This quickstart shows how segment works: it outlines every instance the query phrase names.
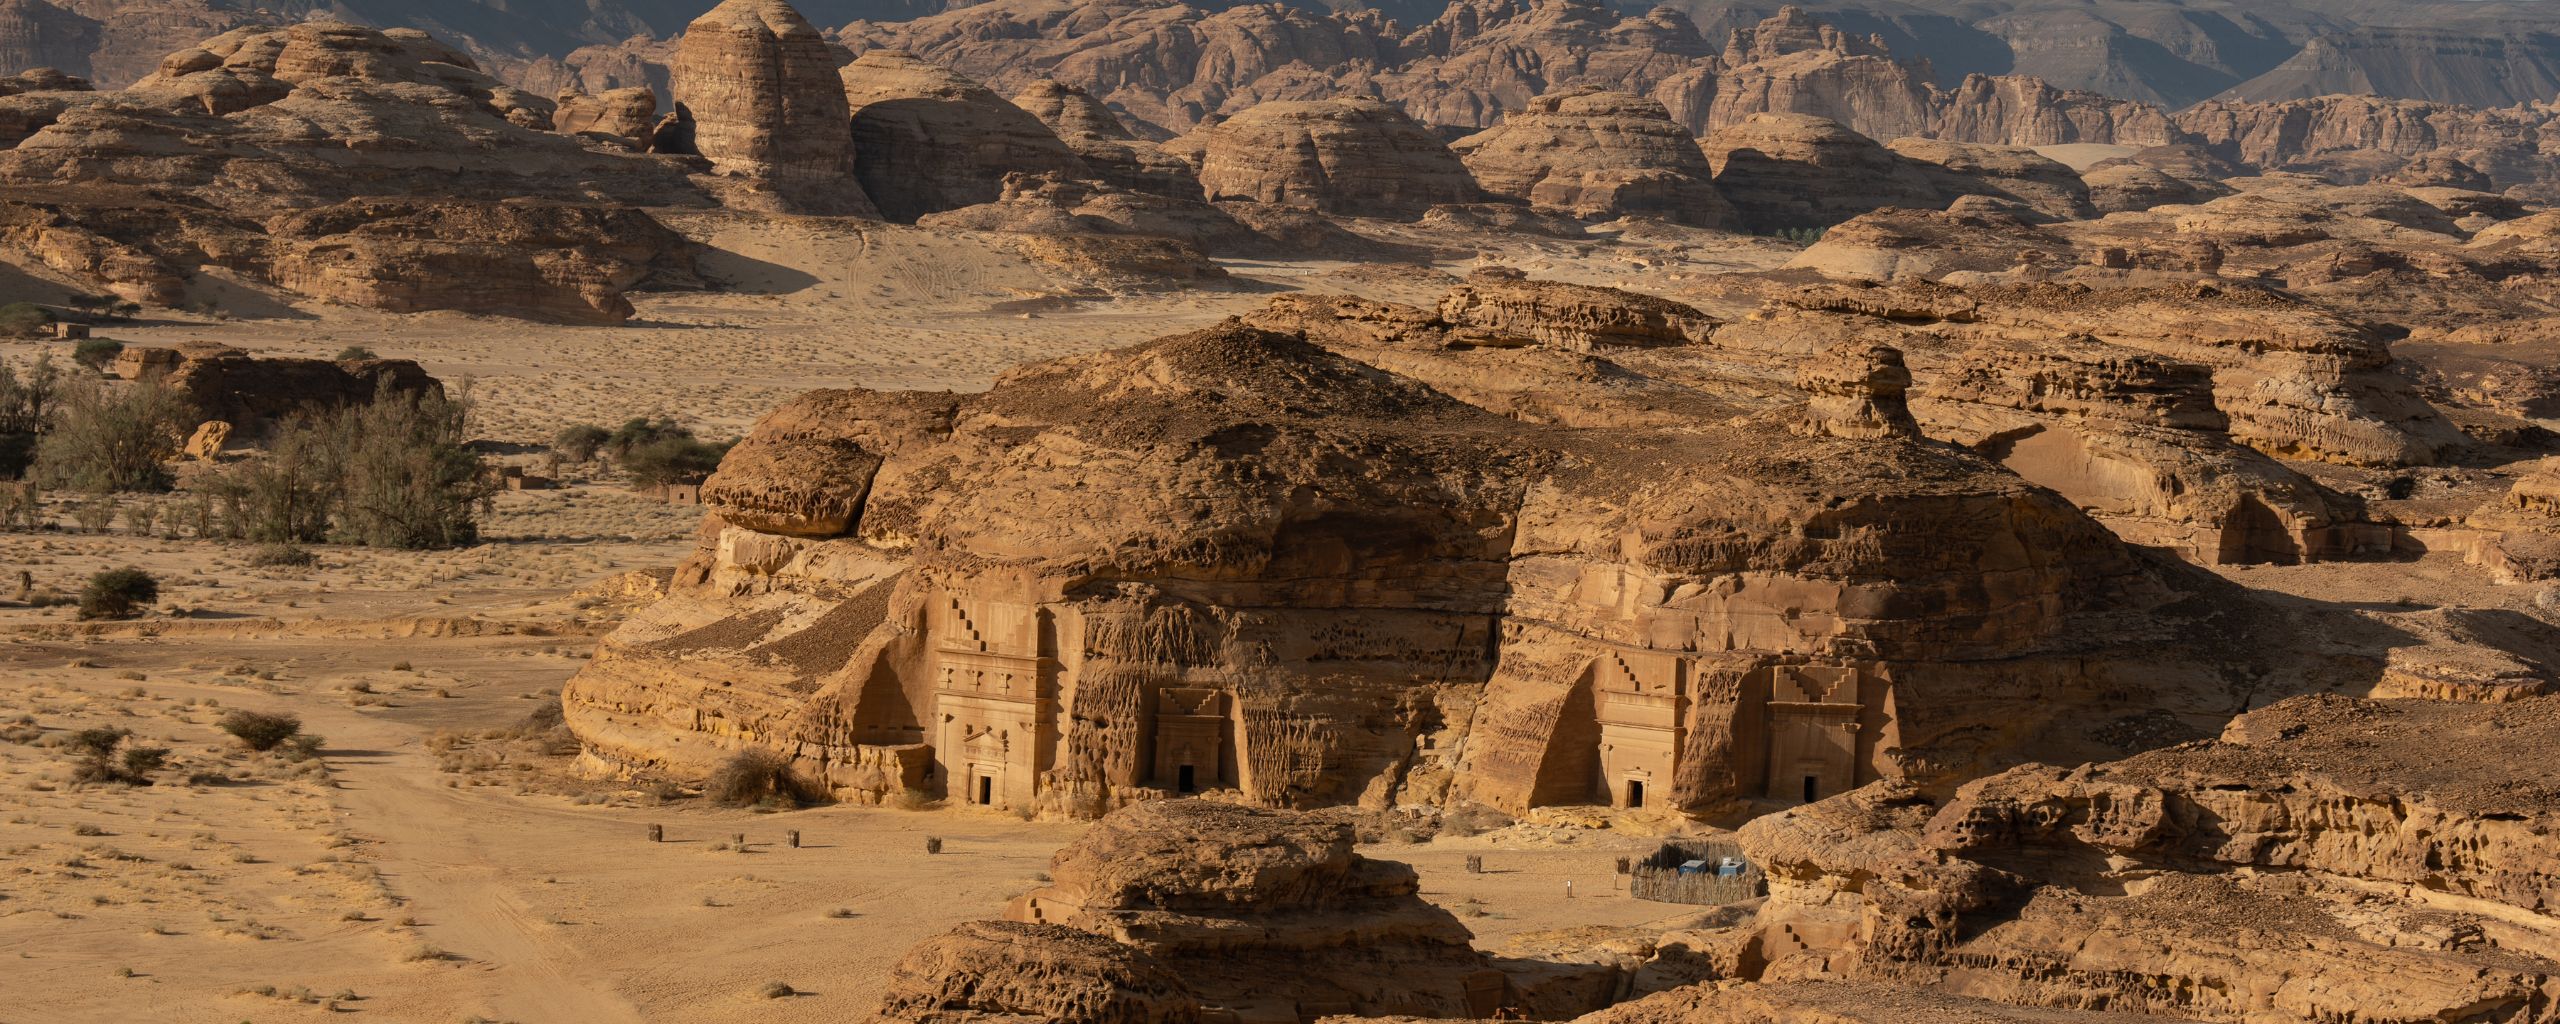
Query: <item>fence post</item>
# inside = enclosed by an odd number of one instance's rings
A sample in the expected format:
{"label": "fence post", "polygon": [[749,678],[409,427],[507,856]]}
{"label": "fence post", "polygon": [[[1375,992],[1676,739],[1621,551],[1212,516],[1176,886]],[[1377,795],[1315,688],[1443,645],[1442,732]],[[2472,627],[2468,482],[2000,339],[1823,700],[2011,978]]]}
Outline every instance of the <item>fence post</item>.
{"label": "fence post", "polygon": [[1465,859],[1465,870],[1471,874],[1483,874],[1483,858],[1481,854],[1470,854]]}
{"label": "fence post", "polygon": [[790,847],[796,849],[801,846],[801,832],[795,829],[787,831],[787,842]]}
{"label": "fence post", "polygon": [[647,840],[653,843],[663,842],[663,824],[652,824],[647,827]]}

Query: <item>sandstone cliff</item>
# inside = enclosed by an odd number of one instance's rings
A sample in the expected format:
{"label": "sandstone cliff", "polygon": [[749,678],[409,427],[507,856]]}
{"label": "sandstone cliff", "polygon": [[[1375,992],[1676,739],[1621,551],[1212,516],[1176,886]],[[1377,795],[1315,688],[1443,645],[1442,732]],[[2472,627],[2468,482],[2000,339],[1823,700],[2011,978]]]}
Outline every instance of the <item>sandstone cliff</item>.
{"label": "sandstone cliff", "polygon": [[1699,227],[1731,227],[1737,224],[1735,213],[1713,186],[1712,171],[1693,138],[1656,102],[1624,94],[1569,92],[1535,98],[1493,128],[1455,143],[1454,148],[1484,190],[1584,217],[1650,216]]}
{"label": "sandstone cliff", "polygon": [[853,142],[845,94],[837,79],[835,56],[817,30],[782,0],[726,0],[689,25],[671,64],[669,84],[684,146],[708,159],[715,171],[740,176],[772,189],[785,209],[825,213],[865,213],[873,209],[853,175]]}
{"label": "sandstone cliff", "polygon": [[856,174],[884,217],[906,223],[928,214],[996,200],[1008,173],[1055,174],[1073,178],[1092,177],[1094,173],[1047,125],[979,84],[944,68],[895,51],[873,50],[840,70],[841,87],[851,110]]}
{"label": "sandstone cliff", "polygon": [[1276,102],[1259,105],[1173,143],[1167,148],[1193,162],[1207,198],[1310,207],[1336,214],[1414,219],[1435,204],[1472,202],[1482,195],[1466,168],[1449,148],[1422,126],[1382,101],[1345,99],[1310,102]]}

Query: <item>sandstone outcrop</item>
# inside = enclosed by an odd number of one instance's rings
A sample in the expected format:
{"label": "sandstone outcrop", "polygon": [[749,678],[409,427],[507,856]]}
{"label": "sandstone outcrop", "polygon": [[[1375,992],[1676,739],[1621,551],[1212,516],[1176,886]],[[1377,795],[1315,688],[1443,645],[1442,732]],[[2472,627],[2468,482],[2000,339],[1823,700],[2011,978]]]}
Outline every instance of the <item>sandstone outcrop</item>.
{"label": "sandstone outcrop", "polygon": [[1506,1003],[1506,981],[1490,960],[1470,947],[1471,935],[1452,914],[1421,899],[1418,878],[1409,866],[1359,855],[1351,825],[1282,812],[1187,800],[1143,804],[1112,813],[1054,857],[1051,884],[1014,900],[1005,913],[1010,922],[1059,925],[1112,939],[1166,966],[1201,1003],[1251,1020],[1338,1012],[1362,1015],[1489,1016]]}
{"label": "sandstone outcrop", "polygon": [[2468,1016],[2529,1021],[2547,1002],[2560,970],[2551,955],[2553,864],[2541,835],[2552,827],[2545,780],[2555,745],[2546,697],[2501,704],[2357,700],[2325,695],[2284,701],[2236,719],[2220,738],[2078,769],[2027,766],[1965,786],[1949,801],[1884,785],[1745,825],[1744,849],[1769,871],[1771,895],[1752,926],[1726,946],[1740,977],[1888,979],[1900,984],[1953,985],[1976,997],[2028,1007],[2133,1006],[2196,1020],[2321,1019],[2363,1022]]}
{"label": "sandstone outcrop", "polygon": [[1951,198],[1970,195],[1988,196],[2015,202],[2050,220],[2082,220],[2095,215],[2087,184],[2069,167],[2024,148],[1960,143],[1921,138],[1900,138],[1886,147],[1920,172],[1938,194]]}
{"label": "sandstone outcrop", "polygon": [[1486,191],[1590,219],[1646,215],[1697,227],[1728,228],[1739,224],[1731,207],[1715,189],[1712,171],[1695,141],[1657,102],[1620,93],[1573,92],[1540,97],[1508,115],[1495,127],[1453,144],[1468,170]]}
{"label": "sandstone outcrop", "polygon": [[234,430],[261,430],[294,413],[369,402],[383,392],[443,395],[443,385],[411,360],[364,359],[335,361],[304,358],[256,357],[237,349],[205,343],[192,343],[172,348],[127,345],[111,368],[117,376],[131,380],[157,378],[191,404],[205,427],[195,434],[215,454]]}
{"label": "sandstone outcrop", "polygon": [[1716,187],[1740,213],[1743,223],[1756,232],[1825,227],[1881,207],[1939,208],[1945,204],[1927,177],[1879,144],[1836,123],[1804,114],[1759,114],[1708,135],[1700,142],[1715,173]]}
{"label": "sandstone outcrop", "polygon": [[[2121,595],[2161,587],[2112,535],[2062,501],[1974,455],[1920,438],[1796,434],[1800,407],[1745,421],[1651,413],[1713,404],[1559,342],[1529,347],[1425,311],[1294,304],[1306,337],[1352,337],[1383,326],[1412,340],[1345,344],[1407,370],[1391,373],[1290,336],[1233,323],[1124,350],[1022,368],[981,396],[816,392],[774,413],[741,445],[704,497],[716,519],[665,600],[629,621],[567,690],[568,719],[596,768],[696,772],[741,746],[781,750],[810,782],[857,801],[919,788],[967,803],[1086,815],[1149,797],[1218,790],[1261,806],[1437,804],[1463,797],[1508,808],[1589,801],[1701,809],[1829,795],[1873,778],[1961,775],[2018,748],[2083,750],[2081,701],[2147,692],[2193,669],[2143,658],[2144,684],[2113,680],[2115,638],[2175,634],[2185,619],[2129,609]],[[1636,297],[1505,283],[1471,290],[1590,306],[1593,328],[1615,333],[1664,310]],[[1419,382],[1416,375],[1485,396],[1478,405]],[[1489,407],[1575,410],[1544,421]]]}
{"label": "sandstone outcrop", "polygon": [[1032,1020],[1070,1024],[1193,1024],[1202,1020],[1200,1004],[1174,971],[1143,951],[1096,935],[1061,926],[978,920],[916,946],[893,969],[876,1019],[924,1024],[964,1024],[994,1020]]}
{"label": "sandstone outcrop", "polygon": [[1201,194],[1196,175],[1187,163],[1165,152],[1158,143],[1138,138],[1106,107],[1085,90],[1044,78],[1033,82],[1011,102],[1040,120],[1104,182],[1121,189],[1178,198],[1196,198]]}
{"label": "sandstone outcrop", "polygon": [[2486,109],[2364,95],[2340,95],[2262,103],[2215,100],[2181,111],[2174,117],[2180,128],[2223,157],[2264,169],[2305,169],[2353,181],[2389,175],[2419,157],[2457,161],[2487,175],[2501,187],[2551,178],[2551,156],[2560,150],[2560,109],[2533,107]]}
{"label": "sandstone outcrop", "polygon": [[1322,251],[1266,236],[1220,208],[1194,198],[1177,198],[1146,192],[1123,191],[1100,182],[1065,179],[1053,174],[1035,176],[1011,173],[995,201],[924,216],[917,223],[928,228],[997,231],[1053,235],[1079,234],[1145,236],[1176,240],[1213,256],[1248,256]]}
{"label": "sandstone outcrop", "polygon": [[557,98],[553,119],[555,131],[573,135],[593,133],[644,148],[652,144],[659,120],[655,91],[637,86],[616,89],[594,96],[579,92],[564,93]]}
{"label": "sandstone outcrop", "polygon": [[824,213],[868,213],[872,208],[853,176],[853,143],[845,94],[836,72],[838,62],[822,35],[783,0],[725,0],[688,26],[670,66],[669,85],[685,146],[709,160],[715,170],[767,184],[788,208]]}
{"label": "sandstone outcrop", "polygon": [[1212,201],[1235,200],[1313,208],[1340,215],[1414,219],[1435,204],[1475,202],[1482,194],[1459,159],[1424,127],[1387,104],[1372,100],[1343,99],[1308,102],[1276,102],[1259,105],[1177,141],[1168,148],[1194,162],[1205,195]]}
{"label": "sandstone outcrop", "polygon": [[856,174],[884,217],[910,223],[920,216],[997,200],[1007,174],[1055,174],[1072,178],[1093,178],[1094,172],[1041,121],[982,86],[950,70],[897,51],[872,50],[840,70],[841,85],[852,113]]}
{"label": "sandstone outcrop", "polygon": [[[237,31],[169,56],[155,73],[121,93],[39,92],[0,99],[26,121],[0,135],[0,183],[9,186],[8,239],[47,265],[139,302],[184,304],[198,267],[221,265],[308,295],[402,309],[487,307],[576,319],[617,319],[630,313],[621,293],[682,245],[644,215],[599,206],[599,193],[660,206],[702,201],[678,168],[624,150],[592,149],[552,132],[552,105],[477,73],[469,58],[417,32],[308,21],[279,31]],[[354,214],[381,218],[382,224],[351,223]],[[511,268],[502,279],[485,272],[493,265]]]}
{"label": "sandstone outcrop", "polygon": [[1486,268],[1476,272],[1442,299],[1438,312],[1442,320],[1457,327],[1476,329],[1491,344],[1532,342],[1582,352],[1613,347],[1646,347],[1706,344],[1718,322],[1697,310],[1678,302],[1606,288],[1531,280],[1519,271],[1504,268]]}

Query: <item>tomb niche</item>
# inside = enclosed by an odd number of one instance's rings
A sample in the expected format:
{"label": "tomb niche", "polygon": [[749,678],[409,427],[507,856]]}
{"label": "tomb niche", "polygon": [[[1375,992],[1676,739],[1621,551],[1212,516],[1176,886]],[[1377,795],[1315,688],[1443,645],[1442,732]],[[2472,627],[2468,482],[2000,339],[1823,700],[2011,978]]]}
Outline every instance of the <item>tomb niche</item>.
{"label": "tomb niche", "polygon": [[1032,807],[1041,775],[1052,767],[1057,753],[1059,664],[1053,613],[1033,605],[969,599],[952,593],[934,607],[930,632],[936,639],[935,766],[949,796],[976,807]]}

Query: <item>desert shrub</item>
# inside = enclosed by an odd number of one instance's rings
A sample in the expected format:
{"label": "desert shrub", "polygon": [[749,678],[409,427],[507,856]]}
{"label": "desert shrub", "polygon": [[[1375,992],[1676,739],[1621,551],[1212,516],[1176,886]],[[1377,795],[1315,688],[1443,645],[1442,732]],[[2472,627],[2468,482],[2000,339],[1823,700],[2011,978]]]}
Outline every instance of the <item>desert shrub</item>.
{"label": "desert shrub", "polygon": [[340,362],[355,361],[369,361],[381,358],[369,348],[361,345],[352,345],[343,349],[336,355],[335,360]]}
{"label": "desert shrub", "polygon": [[236,709],[226,714],[219,722],[219,728],[238,739],[249,749],[262,752],[272,750],[301,733],[301,721],[295,715],[258,712],[245,709]]}
{"label": "desert shrub", "polygon": [[37,443],[34,464],[35,476],[44,483],[93,493],[166,490],[170,479],[163,463],[183,444],[183,432],[195,422],[196,411],[184,397],[155,380],[120,387],[93,381],[63,388],[51,425]]}
{"label": "desert shrub", "polygon": [[170,750],[157,747],[127,747],[119,754],[118,747],[131,735],[126,729],[87,729],[75,734],[69,746],[76,756],[71,775],[72,781],[80,783],[114,783],[137,786],[153,785],[152,774],[164,769]]}
{"label": "desert shrub", "polygon": [[649,486],[702,480],[715,470],[731,445],[707,443],[691,437],[668,437],[626,451],[618,460],[626,476],[634,485]]}
{"label": "desert shrub", "polygon": [[37,357],[23,376],[13,362],[0,359],[0,474],[12,478],[24,475],[34,458],[38,436],[50,427],[60,383],[60,369],[47,352]]}
{"label": "desert shrub", "polygon": [[1494,808],[1476,803],[1466,803],[1446,810],[1441,817],[1440,834],[1456,837],[1465,837],[1507,827],[1515,821],[1512,817]]}
{"label": "desert shrub", "polygon": [[123,343],[110,339],[92,338],[79,341],[73,348],[73,361],[94,370],[103,370],[116,359],[123,349]]}
{"label": "desert shrub", "polygon": [[385,390],[368,403],[289,420],[279,427],[266,455],[229,466],[208,487],[223,503],[228,535],[271,545],[289,545],[326,540],[369,546],[414,549],[460,546],[477,540],[476,510],[495,492],[481,472],[481,457],[467,448],[469,400]]}
{"label": "desert shrub", "polygon": [[552,440],[551,449],[563,458],[573,462],[584,462],[593,459],[611,437],[611,433],[601,427],[590,424],[578,424],[562,429]]}
{"label": "desert shrub", "polygon": [[131,734],[127,729],[99,727],[81,730],[71,734],[65,745],[75,753],[86,756],[105,756]]}
{"label": "desert shrub", "polygon": [[78,602],[78,617],[83,620],[132,618],[139,614],[141,608],[158,599],[159,589],[156,578],[139,568],[126,567],[102,571],[93,575],[84,587]]}
{"label": "desert shrub", "polygon": [[264,544],[251,553],[249,560],[251,565],[259,567],[307,567],[316,563],[317,557],[309,550],[289,542]]}
{"label": "desert shrub", "polygon": [[0,337],[26,338],[38,335],[57,319],[50,311],[29,302],[14,302],[0,305]]}
{"label": "desert shrub", "polygon": [[722,805],[737,806],[754,805],[775,797],[796,802],[801,795],[797,784],[790,774],[787,760],[771,750],[753,749],[736,753],[721,763],[705,782],[705,795]]}

